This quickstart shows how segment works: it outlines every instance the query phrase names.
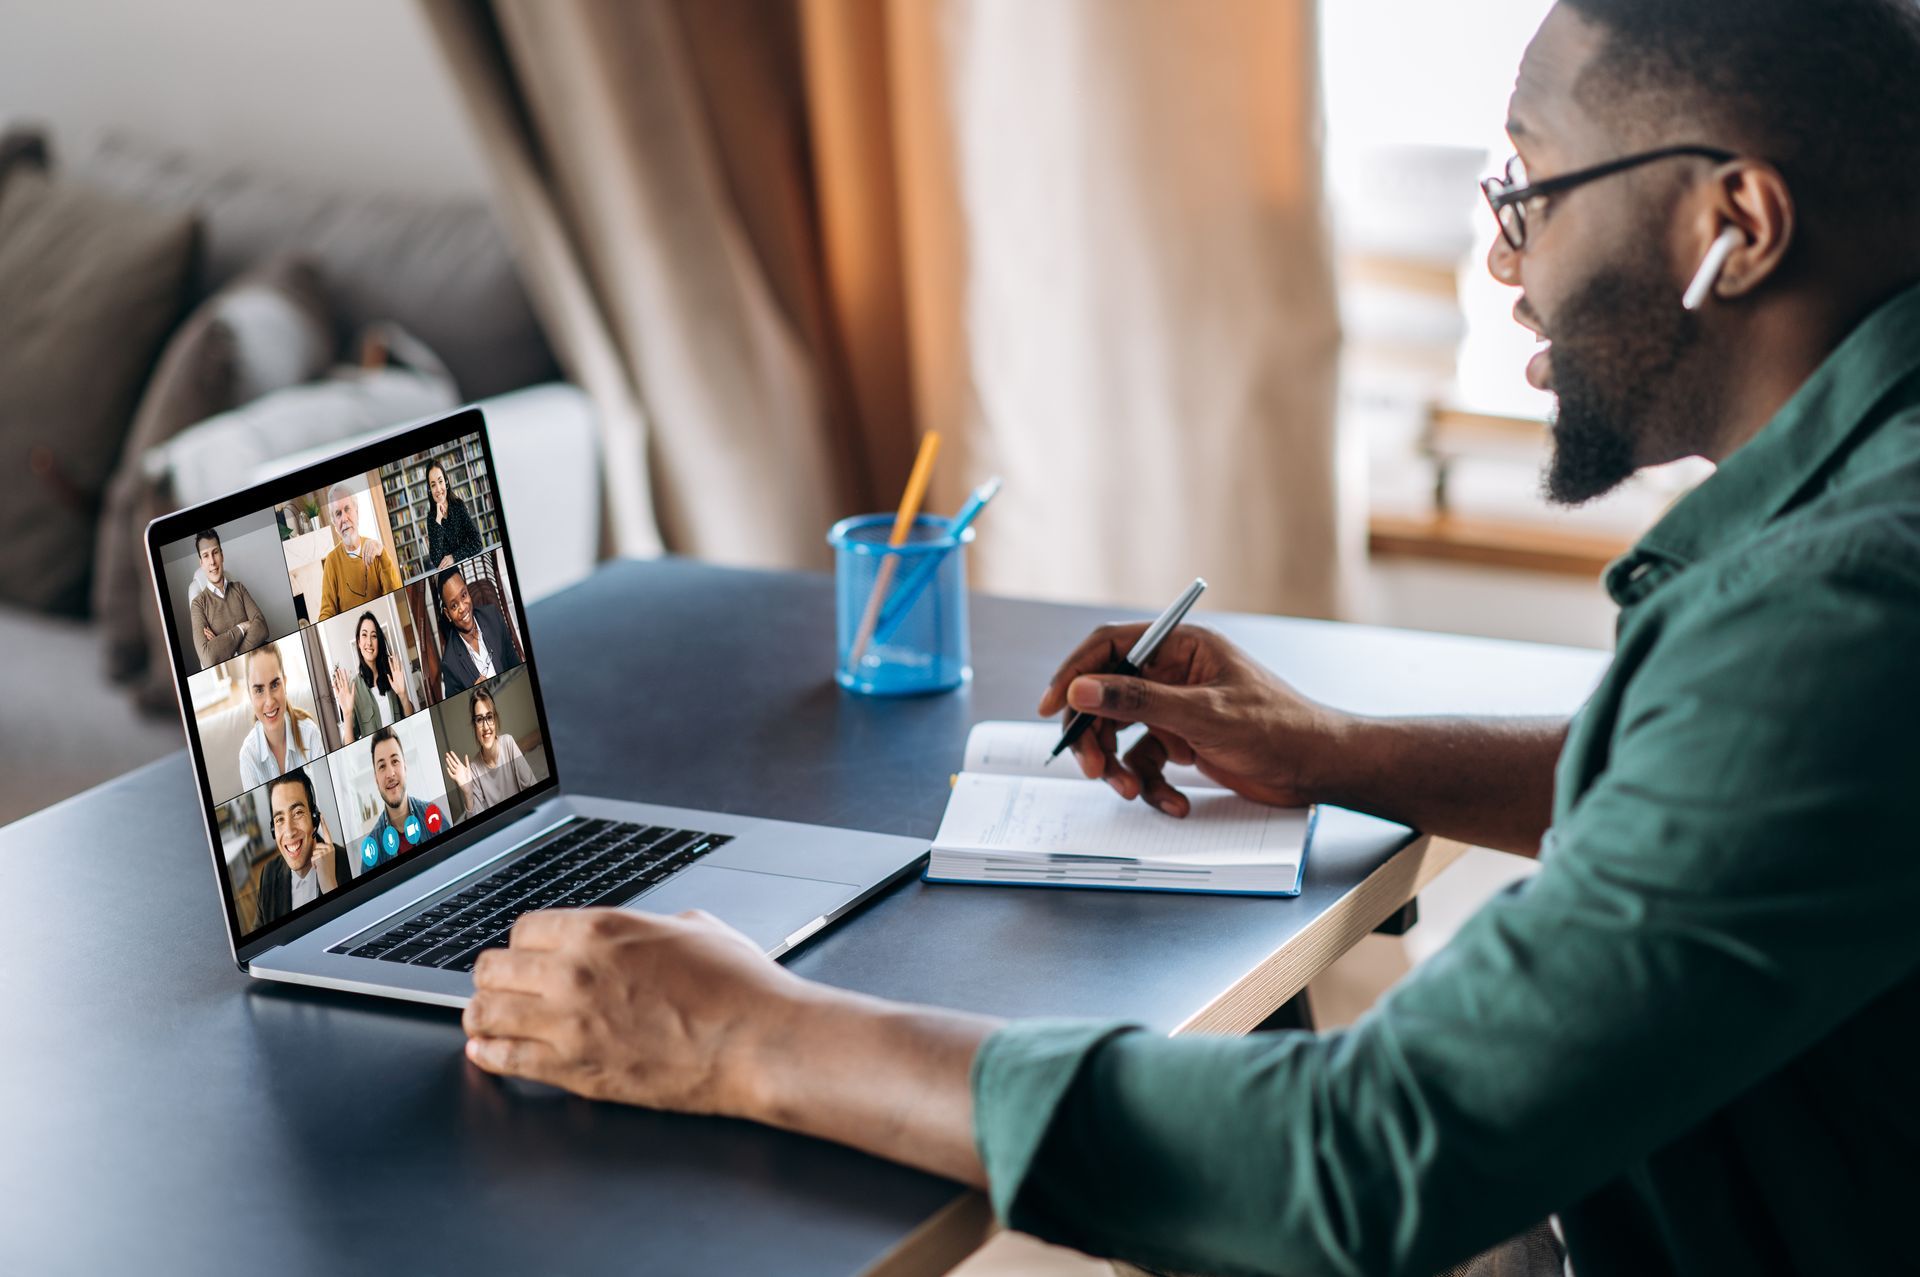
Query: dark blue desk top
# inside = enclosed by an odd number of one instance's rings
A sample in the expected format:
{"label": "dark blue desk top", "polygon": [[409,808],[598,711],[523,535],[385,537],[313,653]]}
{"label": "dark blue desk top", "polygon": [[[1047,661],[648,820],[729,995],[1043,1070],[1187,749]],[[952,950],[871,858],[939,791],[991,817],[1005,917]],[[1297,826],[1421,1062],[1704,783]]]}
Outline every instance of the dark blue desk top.
{"label": "dark blue desk top", "polygon": [[[0,1271],[409,1272],[853,1273],[875,1262],[955,1196],[954,1185],[826,1144],[735,1123],[626,1110],[485,1078],[465,1065],[454,1012],[249,981],[231,966],[208,877],[204,839],[183,752],[0,830],[0,1044]],[[972,721],[1029,716],[1058,658],[1108,611],[976,597],[973,684],[950,696],[914,701],[863,701],[834,687],[831,581],[819,575],[738,572],[667,561],[616,564],[529,611],[563,778],[571,790],[931,837]],[[903,884],[791,957],[801,974],[868,992],[1007,1015],[1125,1016],[1170,1029],[1247,971],[1407,841],[1406,831],[1343,812],[1316,845],[1298,901]],[[1598,654],[1307,622],[1217,616],[1198,618],[1228,631],[1308,693],[1363,711],[1565,712],[1588,692],[1605,659]]]}

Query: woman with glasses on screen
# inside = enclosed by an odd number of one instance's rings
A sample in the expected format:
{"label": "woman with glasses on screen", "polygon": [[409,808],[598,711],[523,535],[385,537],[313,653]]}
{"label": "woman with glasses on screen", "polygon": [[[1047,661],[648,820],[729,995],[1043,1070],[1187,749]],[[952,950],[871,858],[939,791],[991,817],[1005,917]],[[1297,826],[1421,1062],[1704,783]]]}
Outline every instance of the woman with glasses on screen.
{"label": "woman with glasses on screen", "polygon": [[363,611],[356,623],[354,648],[358,659],[358,674],[350,675],[337,664],[331,672],[344,746],[415,712],[405,688],[405,668],[397,653],[389,646],[384,630],[371,611]]}
{"label": "woman with glasses on screen", "polygon": [[529,763],[512,736],[501,732],[494,697],[486,689],[475,689],[470,700],[471,725],[479,750],[478,758],[463,758],[448,750],[444,762],[449,778],[460,787],[467,807],[468,818],[531,786],[535,779]]}
{"label": "woman with glasses on screen", "polygon": [[317,721],[288,701],[286,673],[277,646],[263,646],[243,657],[243,679],[255,720],[239,750],[238,763],[243,788],[249,790],[320,757],[325,751]]}
{"label": "woman with glasses on screen", "polygon": [[485,549],[476,524],[461,498],[451,493],[444,468],[437,460],[427,467],[427,483],[432,506],[426,520],[428,532],[428,562],[435,571],[479,555]]}

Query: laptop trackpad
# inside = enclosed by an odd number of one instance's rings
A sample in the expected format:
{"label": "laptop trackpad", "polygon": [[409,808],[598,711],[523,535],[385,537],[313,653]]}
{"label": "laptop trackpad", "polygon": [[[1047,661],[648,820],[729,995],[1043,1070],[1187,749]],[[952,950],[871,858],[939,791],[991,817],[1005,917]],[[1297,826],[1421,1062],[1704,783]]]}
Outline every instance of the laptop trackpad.
{"label": "laptop trackpad", "polygon": [[817,918],[829,914],[859,894],[854,885],[695,864],[651,892],[622,907],[648,912],[671,913],[697,908],[706,910],[769,949]]}

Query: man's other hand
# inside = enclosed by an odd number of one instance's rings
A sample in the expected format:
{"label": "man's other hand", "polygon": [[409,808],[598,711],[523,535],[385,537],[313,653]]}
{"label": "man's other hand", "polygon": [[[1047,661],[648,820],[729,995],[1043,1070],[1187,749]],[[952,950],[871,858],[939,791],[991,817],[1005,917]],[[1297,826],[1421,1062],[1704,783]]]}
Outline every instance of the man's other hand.
{"label": "man's other hand", "polygon": [[[1171,815],[1186,816],[1191,802],[1163,777],[1167,763],[1192,764],[1215,783],[1256,801],[1282,806],[1303,806],[1318,799],[1306,768],[1332,745],[1342,718],[1337,713],[1302,696],[1227,639],[1203,627],[1182,624],[1164,640],[1138,679],[1101,673],[1108,665],[1123,659],[1147,628],[1146,623],[1101,626],[1066,659],[1049,683],[1037,710],[1042,716],[1083,710],[1100,717],[1071,747],[1086,777],[1105,780],[1125,798],[1141,797]],[[1149,730],[1120,757],[1116,739],[1120,727],[1142,722]]]}
{"label": "man's other hand", "polygon": [[587,1097],[679,1111],[739,1115],[751,1112],[752,1043],[807,986],[766,957],[750,939],[701,911],[668,916],[609,909],[563,909],[524,914],[512,929],[509,948],[483,951],[473,972],[476,991],[463,1016],[468,1058],[485,1071],[551,1084]]}

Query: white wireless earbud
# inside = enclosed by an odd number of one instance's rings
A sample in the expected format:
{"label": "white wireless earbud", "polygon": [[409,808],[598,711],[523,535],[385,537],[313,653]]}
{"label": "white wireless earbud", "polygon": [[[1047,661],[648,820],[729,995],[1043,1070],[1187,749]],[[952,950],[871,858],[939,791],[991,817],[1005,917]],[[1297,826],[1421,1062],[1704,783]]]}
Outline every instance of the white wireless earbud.
{"label": "white wireless earbud", "polygon": [[1699,309],[1711,292],[1727,259],[1744,241],[1744,234],[1733,226],[1723,230],[1710,247],[1683,295],[1682,308],[1691,311]]}

